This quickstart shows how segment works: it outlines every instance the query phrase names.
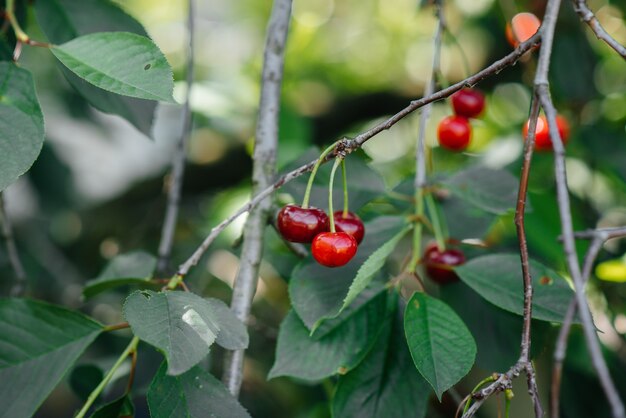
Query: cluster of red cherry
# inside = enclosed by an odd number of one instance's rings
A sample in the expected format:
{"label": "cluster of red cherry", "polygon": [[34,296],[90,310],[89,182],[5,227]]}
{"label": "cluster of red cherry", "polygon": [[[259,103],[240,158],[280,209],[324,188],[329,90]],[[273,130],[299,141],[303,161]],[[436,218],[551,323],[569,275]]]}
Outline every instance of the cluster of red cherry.
{"label": "cluster of red cherry", "polygon": [[335,230],[331,230],[329,217],[324,210],[313,207],[306,207],[290,204],[282,208],[277,217],[277,227],[283,238],[291,242],[304,243],[311,243],[312,255],[318,263],[328,267],[337,267],[347,264],[356,253],[358,245],[363,238],[365,231],[364,225],[359,217],[352,212],[337,211],[333,213]]}
{"label": "cluster of red cherry", "polygon": [[[516,14],[506,26],[506,37],[511,46],[516,47],[521,43],[527,41],[537,32],[541,25],[541,20],[533,14],[528,12],[522,12]],[[552,146],[546,117],[542,115],[538,118],[535,134],[535,150],[540,151],[548,151],[552,150]],[[570,129],[567,121],[564,117],[557,115],[556,120],[559,133],[564,145],[568,142]],[[529,127],[529,120],[523,127],[523,139],[527,139]]]}
{"label": "cluster of red cherry", "polygon": [[471,126],[468,119],[477,117],[483,112],[485,105],[485,99],[482,93],[476,90],[468,88],[465,88],[455,93],[451,96],[451,102],[455,115],[448,116],[441,120],[438,126],[437,133],[439,144],[443,147],[453,151],[462,151],[466,149],[470,142],[471,138]]}
{"label": "cluster of red cherry", "polygon": [[[451,102],[455,114],[442,119],[439,124],[437,132],[439,144],[443,147],[452,151],[464,151],[471,141],[471,126],[468,119],[477,117],[483,112],[485,105],[485,98],[479,91],[466,88],[457,92],[451,96]],[[514,48],[531,38],[539,29],[541,22],[533,13],[523,12],[515,15],[507,25],[506,30],[507,39]],[[553,150],[546,118],[542,114],[537,122],[535,141],[535,149],[539,151]],[[557,127],[564,144],[566,143],[569,137],[569,124],[564,117],[557,115]],[[523,136],[525,140],[528,135],[529,121],[523,126]]]}
{"label": "cluster of red cherry", "polygon": [[324,210],[307,205],[313,180],[320,163],[327,152],[322,155],[313,171],[301,206],[290,204],[283,207],[277,215],[277,228],[282,237],[287,241],[301,243],[310,243],[312,255],[318,263],[327,267],[338,267],[346,264],[354,257],[366,231],[362,221],[355,213],[348,211],[347,200],[347,188],[345,172],[345,165],[341,164],[344,171],[344,210],[332,212],[332,194],[334,174],[338,164],[343,162],[342,159],[337,159],[331,173],[329,189],[329,208],[330,218]]}

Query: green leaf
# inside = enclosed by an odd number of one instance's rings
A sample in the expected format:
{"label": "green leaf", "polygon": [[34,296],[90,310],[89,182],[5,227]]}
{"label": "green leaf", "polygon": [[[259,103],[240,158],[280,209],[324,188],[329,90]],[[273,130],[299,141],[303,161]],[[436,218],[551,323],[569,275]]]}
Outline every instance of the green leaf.
{"label": "green leaf", "polygon": [[481,167],[472,167],[461,171],[446,179],[441,183],[451,190],[450,191],[470,204],[493,214],[502,214],[516,207],[518,187],[518,182],[516,178],[506,170],[497,170]]}
{"label": "green leaf", "polygon": [[[486,370],[506,370],[519,359],[520,335],[523,322],[522,317],[499,308],[488,302],[462,282],[451,284],[440,287],[440,297],[446,303],[461,317],[475,339],[477,347],[476,366]],[[532,333],[531,359],[543,352],[547,344],[547,338],[552,327],[548,322],[532,320]]]}
{"label": "green leaf", "polygon": [[428,400],[430,393],[430,386],[417,371],[414,366],[402,331],[402,320],[400,315],[396,314],[394,318],[388,318],[376,343],[360,364],[346,375],[339,378],[332,405],[332,417],[337,418],[370,417],[401,418],[409,417],[420,418],[425,416],[428,406]]}
{"label": "green leaf", "polygon": [[116,256],[111,260],[97,278],[86,283],[83,293],[83,297],[88,299],[107,290],[121,286],[134,284],[142,286],[149,285],[154,271],[156,267],[157,261],[155,257],[143,251],[137,251]]}
{"label": "green leaf", "polygon": [[337,268],[327,268],[320,265],[311,259],[307,259],[295,269],[289,283],[289,291],[294,310],[308,328],[313,330],[319,326],[323,320],[336,317],[341,307],[351,285],[361,265],[380,247],[405,227],[406,221],[403,217],[381,216],[365,224],[366,231],[365,238],[359,246],[358,251],[353,260],[345,266]]}
{"label": "green leaf", "polygon": [[339,313],[343,312],[345,308],[351,304],[356,298],[371,282],[375,275],[384,265],[386,260],[393,251],[401,239],[412,229],[412,225],[408,225],[371,254],[359,269],[356,276],[349,289]]}
{"label": "green leaf", "polygon": [[383,324],[387,311],[387,292],[382,292],[361,306],[359,310],[348,318],[344,318],[341,324],[325,334],[320,338],[310,336],[308,329],[294,311],[290,311],[281,325],[278,338],[275,362],[268,376],[269,379],[281,376],[289,376],[312,381],[320,380],[338,373],[344,373],[357,365],[373,344]]}
{"label": "green leaf", "polygon": [[124,306],[124,315],[135,335],[163,352],[168,361],[168,375],[181,375],[199,362],[208,354],[210,346],[215,342],[227,349],[242,349],[248,346],[248,335],[245,327],[234,315],[223,302],[213,299],[204,299],[192,293],[177,291],[169,291],[162,293],[147,290],[135,292],[128,297]]}
{"label": "green leaf", "polygon": [[172,96],[173,86],[172,71],[163,54],[153,42],[148,38],[128,32],[101,32],[78,37],[59,46],[54,46],[51,50],[60,62],[77,75],[92,84],[102,89],[122,95],[144,99],[157,100],[174,103]]}
{"label": "green leaf", "polygon": [[[140,23],[121,9],[118,5],[108,0],[47,0],[35,2],[34,7],[38,22],[43,31],[50,41],[56,44],[60,44],[71,40],[79,36],[99,32],[113,32],[118,31],[129,32],[148,37],[148,35]],[[71,85],[94,107],[104,112],[118,115],[124,118],[147,136],[151,136],[156,104],[153,100],[138,99],[111,93],[96,87],[80,78],[63,66],[61,66],[64,75]]]}
{"label": "green leaf", "polygon": [[4,189],[30,168],[40,153],[44,139],[44,118],[35,91],[35,87],[30,72],[8,62],[0,62],[0,192]]}
{"label": "green leaf", "polygon": [[[455,269],[461,280],[467,284],[489,302],[501,308],[519,315],[523,315],[523,283],[519,254],[495,254],[476,258]],[[574,293],[565,280],[552,270],[533,260],[530,260],[530,269],[534,290],[532,307],[532,317],[536,319],[553,322],[562,322]]]}
{"label": "green leaf", "polygon": [[0,417],[31,417],[39,406],[86,348],[98,335],[102,330],[102,326],[84,315],[59,307],[41,302],[21,299],[2,299],[0,303],[0,405],[4,405],[0,413]]}
{"label": "green leaf", "polygon": [[69,383],[74,393],[83,401],[87,399],[89,395],[99,384],[104,376],[103,370],[98,366],[90,364],[83,364],[75,367],[70,374]]}
{"label": "green leaf", "polygon": [[440,300],[433,298],[423,293],[415,293],[408,303],[405,310],[404,325],[407,342],[415,365],[424,378],[429,382],[434,389],[439,399],[444,392],[455,384],[469,372],[474,362],[476,354],[476,345],[472,336],[464,323],[450,307]]}
{"label": "green leaf", "polygon": [[150,385],[147,395],[147,399],[151,418],[203,418],[207,417],[250,418],[249,414],[218,380],[204,370],[197,366],[180,376],[170,376],[166,374],[166,365],[162,364]]}
{"label": "green leaf", "polygon": [[91,416],[91,418],[129,418],[134,416],[134,405],[132,401],[129,396],[125,395],[120,398],[98,408]]}

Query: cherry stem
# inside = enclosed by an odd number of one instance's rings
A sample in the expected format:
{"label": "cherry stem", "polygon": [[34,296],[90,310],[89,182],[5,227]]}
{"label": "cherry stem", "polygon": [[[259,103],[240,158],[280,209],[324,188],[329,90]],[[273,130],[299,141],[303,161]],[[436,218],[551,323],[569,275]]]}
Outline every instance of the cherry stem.
{"label": "cherry stem", "polygon": [[510,414],[510,412],[511,396],[506,393],[505,394],[505,403],[504,418],[509,418]]}
{"label": "cherry stem", "polygon": [[169,290],[173,290],[175,289],[182,284],[183,280],[183,276],[179,274],[176,274],[170,279],[168,283],[162,290],[168,289]]}
{"label": "cherry stem", "polygon": [[343,216],[345,219],[348,215],[349,209],[348,189],[347,178],[345,160],[346,159],[342,159],[341,163],[342,173],[343,188],[344,200]]}
{"label": "cherry stem", "polygon": [[465,415],[471,404],[472,399],[472,394],[473,394],[479,390],[485,384],[493,382],[497,380],[497,378],[494,374],[480,381],[471,391],[468,399],[462,414],[462,416]]}
{"label": "cherry stem", "polygon": [[328,194],[328,205],[330,224],[330,233],[336,233],[334,218],[333,205],[333,191],[334,179],[336,171],[340,163],[342,162],[343,158],[337,157],[333,165],[330,176]]}
{"label": "cherry stem", "polygon": [[115,373],[126,359],[130,355],[136,350],[139,340],[138,336],[133,338],[127,347],[104,377],[100,383],[91,393],[88,397],[85,403],[75,418],[83,418],[91,406],[110,381]]}
{"label": "cherry stem", "polygon": [[421,257],[421,243],[423,224],[422,220],[424,213],[424,189],[420,187],[416,189],[415,197],[416,205],[415,216],[417,220],[413,233],[412,255],[407,267],[406,271],[415,275],[418,263]]}
{"label": "cherry stem", "polygon": [[430,215],[430,219],[433,229],[434,234],[438,249],[441,251],[445,251],[445,235],[443,231],[442,224],[442,218],[440,218],[438,209],[434,199],[432,193],[428,193],[425,198],[427,207]]}
{"label": "cherry stem", "polygon": [[331,145],[324,150],[321,154],[314,166],[308,181],[303,200],[301,207],[305,209],[309,207],[310,193],[313,185],[314,179],[320,166],[325,159],[325,158],[330,152],[334,150],[336,146],[339,141],[337,141]]}
{"label": "cherry stem", "polygon": [[10,23],[13,28],[15,35],[18,41],[28,44],[30,39],[28,35],[24,32],[15,16],[14,10],[15,8],[15,0],[6,0],[6,9],[5,13]]}

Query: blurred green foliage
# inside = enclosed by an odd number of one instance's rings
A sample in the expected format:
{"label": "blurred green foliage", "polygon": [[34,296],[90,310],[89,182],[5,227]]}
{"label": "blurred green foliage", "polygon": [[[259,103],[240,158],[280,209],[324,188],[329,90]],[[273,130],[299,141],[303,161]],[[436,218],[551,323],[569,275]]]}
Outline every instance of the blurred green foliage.
{"label": "blurred green foliage", "polygon": [[[165,203],[163,188],[167,178],[169,151],[179,135],[179,110],[173,106],[161,105],[151,140],[120,119],[97,112],[74,92],[45,53],[32,47],[23,51],[24,66],[33,71],[46,119],[48,141],[30,174],[6,192],[19,246],[29,276],[31,296],[78,308],[106,324],[120,323],[124,292],[105,294],[86,301],[81,299],[82,285],[96,277],[112,257],[138,249],[156,253]],[[435,20],[431,8],[420,8],[418,0],[296,0],[286,59],[280,129],[279,164],[283,167],[315,157],[310,147],[328,144],[344,135],[354,135],[421,96],[429,73]],[[258,0],[199,2],[197,19],[196,76],[192,100],[194,123],[172,263],[183,262],[212,227],[246,201],[249,194],[250,154],[258,95],[264,33],[271,2]],[[566,151],[575,228],[626,225],[626,63],[592,35],[565,1],[557,28],[551,73],[552,94],[559,111],[569,120],[573,131]],[[270,228],[254,306],[241,400],[254,417],[330,417],[327,399],[337,383],[334,377],[315,384],[283,378],[265,380],[273,363],[278,327],[290,308],[287,285],[297,260]],[[427,141],[433,152],[430,166],[434,176],[448,175],[470,165],[504,168],[517,178],[521,165],[521,126],[527,118],[536,53],[478,86],[488,97],[485,117],[472,122],[475,136],[467,154],[452,155],[436,147],[435,129],[439,120],[452,111],[446,102],[435,103],[427,128]],[[541,16],[544,1],[483,0],[446,1],[447,28],[442,55],[442,85],[454,83],[510,51],[503,30],[512,11],[530,10]],[[354,180],[354,208],[366,219],[385,213],[395,214],[402,203],[373,199],[372,191],[392,190],[413,174],[417,115],[412,115],[368,142],[349,162],[353,174],[372,169],[383,179],[379,184]],[[531,211],[526,218],[530,255],[565,275],[555,197],[551,154],[537,154],[530,179]],[[457,311],[478,336],[478,365],[483,375],[505,367],[517,356],[519,319],[476,298]],[[130,0],[119,3],[142,22],[173,65],[177,82],[175,94],[180,98],[184,89],[185,13],[181,3],[162,0]],[[189,276],[188,285],[198,293],[228,301],[238,262],[238,246],[243,218],[227,229]],[[626,284],[591,280],[593,310],[615,330],[603,340],[615,376],[623,377],[626,364]],[[573,337],[566,365],[562,403],[567,417],[591,416],[602,394],[587,365],[582,338]],[[451,231],[464,227],[459,236],[484,240],[497,251],[518,250],[510,212],[491,221],[475,208],[476,222],[457,226],[456,216],[469,210],[466,203],[450,199],[443,207]],[[69,416],[82,400],[70,390],[70,383],[84,385],[83,371],[95,371],[94,359],[114,355],[125,345],[114,335],[104,335],[90,348],[77,372],[63,383],[35,416],[43,418]],[[623,43],[626,39],[625,2],[589,1],[607,30]],[[150,347],[141,348],[137,381],[141,398],[158,365],[158,357]],[[538,332],[533,344],[541,365],[548,362],[555,328],[535,323]],[[598,261],[624,258],[626,242],[608,242]],[[279,199],[300,201],[306,180],[302,178],[280,191]],[[431,416],[450,416],[455,400],[445,395],[441,404],[431,399]],[[205,365],[219,376],[223,351],[214,349]],[[13,277],[4,250],[0,246],[0,278]],[[498,346],[492,357],[479,350],[497,342],[510,345],[510,351]],[[515,398],[513,416],[527,416],[527,405]],[[459,300],[458,286],[441,293],[446,301]],[[35,38],[45,38],[29,15],[29,32]],[[547,388],[548,367],[539,370],[540,387]],[[136,417],[148,417],[145,402],[138,402]],[[481,317],[495,318],[488,331],[482,328]],[[484,408],[483,416],[495,416],[495,403]],[[469,392],[473,382],[462,381],[461,386]],[[115,400],[116,386],[106,396]]]}

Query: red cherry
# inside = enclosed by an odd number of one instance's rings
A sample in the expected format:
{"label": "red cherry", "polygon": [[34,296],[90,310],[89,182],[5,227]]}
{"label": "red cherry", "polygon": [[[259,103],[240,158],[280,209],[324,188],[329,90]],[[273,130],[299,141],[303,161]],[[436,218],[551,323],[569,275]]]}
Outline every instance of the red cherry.
{"label": "red cherry", "polygon": [[334,219],[337,232],[344,232],[352,236],[356,240],[357,244],[360,244],[364,236],[365,230],[362,220],[358,216],[352,212],[347,212],[345,218],[343,211],[335,211],[334,214]]}
{"label": "red cherry", "polygon": [[541,24],[541,20],[531,13],[524,12],[516,14],[511,20],[511,23],[507,23],[506,30],[506,36],[508,41],[513,47],[517,47],[521,43],[531,38],[538,30]]}
{"label": "red cherry", "polygon": [[337,267],[345,265],[353,258],[357,251],[357,243],[354,237],[345,232],[324,232],[317,235],[313,240],[311,249],[313,256],[318,263],[327,267]]}
{"label": "red cherry", "polygon": [[287,205],[282,208],[277,217],[277,227],[283,238],[291,242],[310,243],[314,238],[318,234],[329,230],[329,219],[327,215],[323,210],[313,207],[305,208],[295,205]]}
{"label": "red cherry", "polygon": [[463,151],[468,145],[471,138],[471,127],[468,120],[465,117],[452,115],[441,120],[438,126],[438,132],[437,130],[439,144],[443,147],[453,151]]}
{"label": "red cherry", "polygon": [[446,284],[458,281],[459,278],[452,268],[462,264],[465,262],[465,258],[464,254],[461,250],[448,248],[442,251],[434,243],[427,246],[424,255],[424,262],[427,273],[432,280],[440,284]]}
{"label": "red cherry", "polygon": [[[535,149],[538,151],[548,151],[553,149],[549,131],[548,123],[546,117],[542,115],[540,115],[537,121],[535,137]],[[564,117],[557,115],[556,120],[558,130],[564,145],[568,143],[570,128],[568,122]],[[524,140],[527,140],[530,121],[527,121],[523,128],[523,136]]]}
{"label": "red cherry", "polygon": [[454,111],[457,115],[466,117],[467,118],[471,118],[476,117],[481,114],[485,106],[485,99],[483,94],[479,91],[467,88],[464,88],[451,96],[451,101]]}

